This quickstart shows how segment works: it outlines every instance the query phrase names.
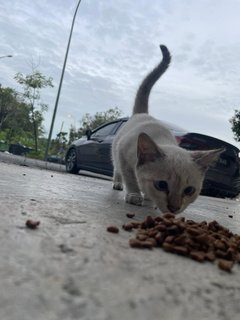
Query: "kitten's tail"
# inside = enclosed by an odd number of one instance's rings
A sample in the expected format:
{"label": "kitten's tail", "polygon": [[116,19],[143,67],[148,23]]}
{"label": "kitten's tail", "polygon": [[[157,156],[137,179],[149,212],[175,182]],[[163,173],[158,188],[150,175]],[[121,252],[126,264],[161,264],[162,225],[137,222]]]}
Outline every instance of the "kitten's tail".
{"label": "kitten's tail", "polygon": [[167,69],[169,65],[171,60],[171,56],[169,51],[167,47],[163,45],[159,45],[162,52],[163,57],[161,62],[148,74],[141,84],[137,92],[136,96],[133,110],[133,114],[140,113],[148,113],[148,105],[149,95],[151,90],[153,86],[156,82],[162,75]]}

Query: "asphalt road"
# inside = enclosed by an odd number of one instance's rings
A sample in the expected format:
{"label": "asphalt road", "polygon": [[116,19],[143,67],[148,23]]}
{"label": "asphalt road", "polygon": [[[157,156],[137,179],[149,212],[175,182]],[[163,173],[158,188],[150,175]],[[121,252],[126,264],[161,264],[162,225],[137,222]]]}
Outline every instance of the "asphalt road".
{"label": "asphalt road", "polygon": [[[71,320],[75,319],[92,320],[153,320],[157,319],[166,320],[238,320],[240,312],[239,298],[240,294],[240,266],[235,265],[231,274],[226,273],[210,263],[201,263],[165,252],[160,249],[146,250],[131,249],[127,242],[133,234],[121,230],[122,224],[129,220],[125,213],[134,212],[137,220],[142,220],[147,214],[156,215],[157,211],[149,206],[135,207],[124,203],[122,192],[112,190],[110,181],[87,176],[66,174],[63,169],[44,168],[39,165],[30,165],[27,160],[9,163],[9,158],[0,158],[0,212],[1,216],[0,235],[0,277],[1,281],[0,300],[0,320]],[[210,221],[214,219],[234,232],[240,233],[240,201],[219,199],[207,197],[200,197],[182,215],[189,219]],[[24,226],[27,219],[33,219],[41,222],[37,230],[31,230]],[[106,227],[111,224],[121,227],[119,235],[106,232]]]}

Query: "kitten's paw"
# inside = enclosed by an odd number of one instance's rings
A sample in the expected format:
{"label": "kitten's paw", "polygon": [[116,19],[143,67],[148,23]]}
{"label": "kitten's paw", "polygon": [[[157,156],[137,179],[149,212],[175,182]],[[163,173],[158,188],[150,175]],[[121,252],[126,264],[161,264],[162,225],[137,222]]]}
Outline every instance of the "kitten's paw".
{"label": "kitten's paw", "polygon": [[140,194],[136,193],[130,193],[126,195],[125,201],[128,203],[133,204],[138,206],[142,206],[143,204],[143,198]]}
{"label": "kitten's paw", "polygon": [[113,189],[116,190],[122,191],[123,190],[123,186],[121,182],[114,182],[113,185]]}

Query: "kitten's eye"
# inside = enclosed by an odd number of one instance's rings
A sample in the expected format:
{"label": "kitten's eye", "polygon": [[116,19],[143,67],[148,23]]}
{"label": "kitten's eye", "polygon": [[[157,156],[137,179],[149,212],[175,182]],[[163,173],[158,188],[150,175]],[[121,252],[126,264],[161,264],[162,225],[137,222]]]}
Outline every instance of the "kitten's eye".
{"label": "kitten's eye", "polygon": [[194,187],[190,186],[186,188],[185,187],[184,193],[185,195],[190,196],[194,194],[196,190],[195,189]]}
{"label": "kitten's eye", "polygon": [[154,181],[154,186],[157,190],[167,192],[167,193],[169,192],[168,187],[168,185],[166,181]]}

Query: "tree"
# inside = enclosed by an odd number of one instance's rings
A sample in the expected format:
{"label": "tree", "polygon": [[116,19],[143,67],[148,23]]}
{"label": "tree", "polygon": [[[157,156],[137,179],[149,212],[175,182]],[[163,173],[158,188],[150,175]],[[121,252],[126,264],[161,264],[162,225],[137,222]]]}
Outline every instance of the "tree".
{"label": "tree", "polygon": [[233,112],[235,112],[234,116],[230,119],[230,122],[232,126],[232,130],[234,134],[234,139],[239,142],[240,142],[240,110],[236,110]]}
{"label": "tree", "polygon": [[47,87],[53,87],[52,80],[51,76],[48,78],[38,71],[32,68],[32,74],[26,75],[21,74],[23,73],[17,73],[14,78],[19,84],[23,86],[24,91],[23,96],[26,102],[30,105],[31,111],[30,115],[33,126],[33,132],[35,143],[35,151],[38,152],[38,139],[39,135],[43,134],[43,129],[42,125],[43,119],[43,113],[48,110],[48,106],[40,101],[40,90]]}
{"label": "tree", "polygon": [[66,150],[67,141],[67,137],[66,137],[68,133],[66,132],[61,131],[56,135],[56,139],[52,139],[51,144],[51,154],[56,155],[58,155],[63,158]]}
{"label": "tree", "polygon": [[98,112],[93,116],[92,116],[88,113],[83,116],[80,122],[81,126],[78,131],[79,134],[84,135],[86,131],[86,130],[90,128],[92,130],[105,123],[108,122],[112,121],[119,118],[121,116],[122,112],[119,108],[115,107],[116,108],[110,108],[109,110],[102,112]]}
{"label": "tree", "polygon": [[16,107],[16,106],[18,103],[17,99],[17,95],[16,91],[10,88],[2,88],[2,86],[0,86],[0,129],[2,129],[4,125],[4,124],[7,120],[10,117],[14,114]]}
{"label": "tree", "polygon": [[71,125],[69,132],[69,142],[68,142],[69,144],[73,142],[75,140],[81,137],[78,132],[78,130],[76,130],[75,126],[73,126]]}
{"label": "tree", "polygon": [[30,112],[30,106],[24,103],[15,90],[8,87],[4,88],[0,86],[0,139],[5,140],[9,143],[16,142],[20,142],[20,140],[29,139],[31,135],[30,134],[31,123],[29,114]]}
{"label": "tree", "polygon": [[80,138],[84,135],[85,135],[86,130],[90,128],[92,130],[105,123],[108,122],[112,121],[121,117],[122,113],[122,111],[117,107],[113,108],[111,108],[106,111],[102,112],[98,112],[94,115],[92,116],[88,113],[85,114],[80,121],[80,125],[81,125],[79,129],[77,129],[73,127],[70,128],[69,137],[69,143],[70,143],[74,140]]}

